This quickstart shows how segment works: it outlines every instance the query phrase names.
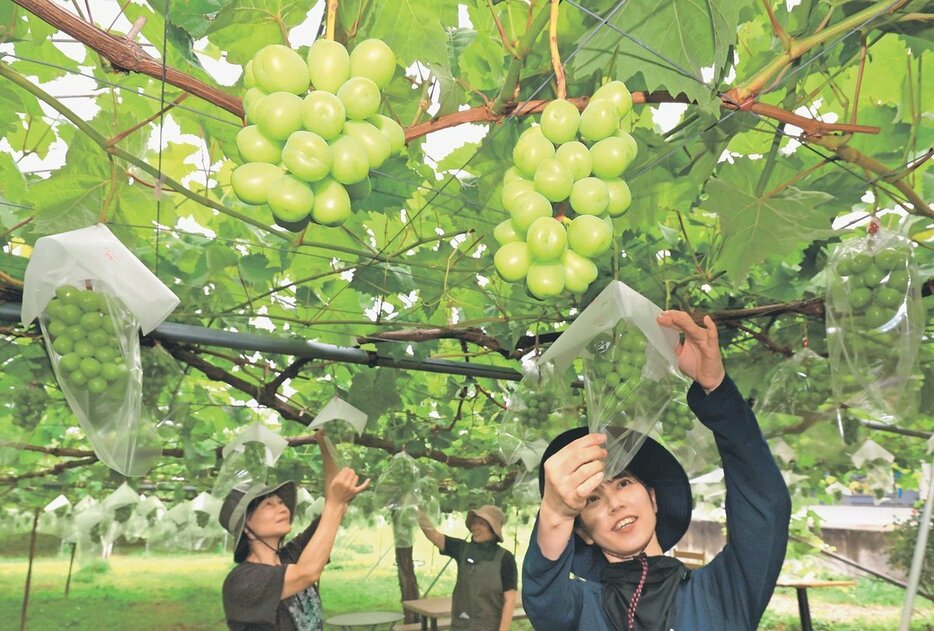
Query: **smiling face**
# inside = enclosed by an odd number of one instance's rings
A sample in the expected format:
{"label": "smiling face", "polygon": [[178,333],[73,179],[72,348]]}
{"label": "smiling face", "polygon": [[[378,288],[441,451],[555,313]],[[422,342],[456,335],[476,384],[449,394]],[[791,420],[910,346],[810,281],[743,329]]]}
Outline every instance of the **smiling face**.
{"label": "smiling face", "polygon": [[473,542],[478,543],[483,543],[496,540],[497,538],[490,525],[485,519],[476,516],[470,523],[469,528],[471,532]]}
{"label": "smiling face", "polygon": [[277,494],[271,494],[262,499],[255,508],[248,516],[246,522],[246,527],[256,538],[279,540],[291,531],[291,515],[289,509],[283,500]]}
{"label": "smiling face", "polygon": [[635,556],[644,551],[649,556],[663,554],[655,533],[656,523],[656,508],[654,490],[648,488],[637,478],[627,471],[618,477],[602,483],[588,496],[586,504],[580,515],[578,532],[586,542],[598,545],[608,560],[612,562]]}

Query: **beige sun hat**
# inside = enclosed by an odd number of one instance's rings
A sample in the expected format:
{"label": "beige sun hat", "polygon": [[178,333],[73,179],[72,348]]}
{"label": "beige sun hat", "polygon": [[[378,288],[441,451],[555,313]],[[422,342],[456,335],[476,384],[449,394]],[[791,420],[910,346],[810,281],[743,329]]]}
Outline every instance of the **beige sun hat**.
{"label": "beige sun hat", "polygon": [[502,510],[496,506],[492,505],[484,505],[479,508],[468,511],[466,519],[466,524],[469,529],[474,519],[481,518],[489,524],[494,534],[501,543],[503,541],[502,528],[505,522],[505,516]]}

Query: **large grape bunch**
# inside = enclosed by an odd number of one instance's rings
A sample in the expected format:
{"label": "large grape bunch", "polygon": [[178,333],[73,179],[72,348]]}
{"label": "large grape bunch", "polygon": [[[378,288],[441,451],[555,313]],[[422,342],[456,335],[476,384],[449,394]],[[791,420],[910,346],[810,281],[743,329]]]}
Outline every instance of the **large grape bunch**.
{"label": "large grape bunch", "polygon": [[637,145],[632,136],[620,127],[620,121],[631,109],[631,94],[621,81],[613,81],[598,89],[583,112],[566,100],[554,100],[544,108],[539,125],[531,127],[522,134],[513,151],[513,166],[505,173],[501,201],[511,217],[495,227],[494,236],[500,246],[494,256],[494,265],[500,276],[509,283],[525,280],[528,293],[541,301],[566,293],[582,293],[597,278],[598,268],[592,259],[610,251],[613,235],[613,218],[621,216],[631,204],[631,193],[622,175],[637,155]]}
{"label": "large grape bunch", "polygon": [[597,414],[603,416],[614,413],[629,399],[642,380],[642,372],[646,359],[646,340],[639,330],[624,320],[620,320],[611,334],[599,334],[589,342],[588,347],[591,357],[584,364],[584,376],[588,383],[590,403],[598,408]]}
{"label": "large grape bunch", "polygon": [[57,359],[61,377],[66,385],[79,391],[86,391],[94,395],[110,394],[118,400],[123,399],[128,383],[128,371],[115,329],[114,318],[104,294],[88,289],[79,289],[69,284],[57,288],[55,297],[46,306],[45,313],[48,319],[43,323],[48,336],[48,345]]}
{"label": "large grape bunch", "polygon": [[239,200],[251,205],[268,205],[277,224],[291,231],[301,231],[310,221],[327,226],[338,226],[350,218],[352,201],[365,198],[370,194],[369,170],[378,168],[391,156],[400,152],[405,143],[405,132],[395,120],[380,114],[381,90],[391,81],[397,63],[393,51],[381,39],[362,40],[350,53],[339,42],[321,39],[313,43],[305,60],[295,51],[283,45],[264,46],[244,68],[245,93],[243,103],[248,125],[238,132],[236,140],[243,163],[231,174],[231,185]]}
{"label": "large grape bunch", "polygon": [[838,260],[834,271],[846,280],[849,290],[847,294],[849,305],[858,322],[870,329],[875,329],[890,321],[897,313],[902,303],[908,299],[907,294],[910,283],[910,275],[908,269],[911,253],[906,248],[886,247],[872,254],[864,251],[853,251],[845,254]]}

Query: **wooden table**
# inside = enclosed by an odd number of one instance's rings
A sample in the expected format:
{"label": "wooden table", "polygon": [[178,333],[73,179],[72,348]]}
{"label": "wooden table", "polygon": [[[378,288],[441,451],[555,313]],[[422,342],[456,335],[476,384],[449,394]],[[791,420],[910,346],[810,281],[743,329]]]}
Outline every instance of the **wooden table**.
{"label": "wooden table", "polygon": [[[438,631],[439,618],[451,618],[452,606],[452,597],[448,596],[436,597],[402,601],[402,606],[404,610],[417,614],[420,618],[422,631]],[[521,592],[517,596],[513,615],[513,619],[523,619],[527,617],[521,603]]]}
{"label": "wooden table", "polygon": [[380,627],[390,625],[403,619],[403,613],[382,611],[370,611],[368,612],[358,612],[338,615],[330,618],[325,621],[327,625],[339,628],[345,631],[354,631],[365,628],[371,631],[376,631]]}
{"label": "wooden table", "polygon": [[450,617],[452,608],[452,597],[447,596],[445,597],[436,597],[402,601],[402,606],[404,610],[412,612],[416,614],[420,617],[422,631],[438,631],[438,619],[444,617]]}
{"label": "wooden table", "polygon": [[777,582],[777,587],[787,587],[794,588],[796,592],[802,631],[813,631],[807,594],[807,588],[814,588],[837,587],[849,587],[857,585],[856,581],[827,581],[805,580],[781,580]]}

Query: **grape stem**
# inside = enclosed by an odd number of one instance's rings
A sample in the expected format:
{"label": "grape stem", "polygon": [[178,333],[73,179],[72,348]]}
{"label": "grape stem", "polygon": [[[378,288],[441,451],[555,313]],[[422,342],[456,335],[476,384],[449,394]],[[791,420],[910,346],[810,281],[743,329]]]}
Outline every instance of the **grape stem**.
{"label": "grape stem", "polygon": [[327,8],[326,29],[325,36],[327,40],[334,40],[336,21],[338,6],[338,0],[327,0]]}
{"label": "grape stem", "polygon": [[563,100],[566,95],[566,79],[558,47],[558,43],[557,30],[559,14],[559,0],[551,0],[551,6],[549,32],[549,37],[552,65],[553,65],[557,86],[557,98]]}

